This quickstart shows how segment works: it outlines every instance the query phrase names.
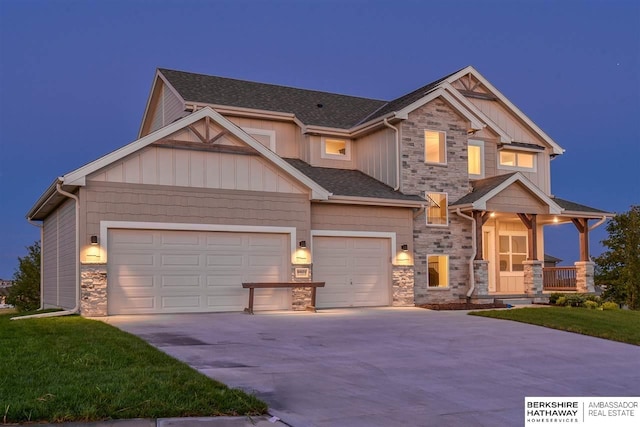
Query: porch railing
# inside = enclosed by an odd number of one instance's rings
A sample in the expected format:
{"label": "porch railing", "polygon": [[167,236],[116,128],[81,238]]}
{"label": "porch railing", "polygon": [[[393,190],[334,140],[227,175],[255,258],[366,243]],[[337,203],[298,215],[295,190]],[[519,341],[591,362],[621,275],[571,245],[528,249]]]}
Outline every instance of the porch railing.
{"label": "porch railing", "polygon": [[574,291],[577,289],[576,280],[576,267],[545,267],[543,270],[543,289],[546,291]]}

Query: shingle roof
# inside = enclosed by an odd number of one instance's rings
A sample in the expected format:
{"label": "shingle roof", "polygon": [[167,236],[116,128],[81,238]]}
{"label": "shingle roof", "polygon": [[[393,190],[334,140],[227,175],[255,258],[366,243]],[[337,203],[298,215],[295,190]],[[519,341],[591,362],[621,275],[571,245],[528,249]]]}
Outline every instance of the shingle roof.
{"label": "shingle roof", "polygon": [[362,117],[370,114],[385,104],[385,101],[275,85],[185,72],[165,69],[158,69],[186,101],[198,102],[279,112],[292,113],[305,124],[342,128],[348,128],[360,121]]}
{"label": "shingle roof", "polygon": [[586,212],[607,214],[610,213],[605,211],[580,204],[570,201],[554,197],[553,200],[562,208],[568,211],[579,212]]}
{"label": "shingle roof", "polygon": [[418,100],[437,88],[439,84],[457,71],[396,99],[388,101],[343,95],[325,92],[206,75],[166,69],[158,69],[182,97],[186,101],[223,105],[295,114],[297,118],[307,125],[325,126],[346,129],[402,109]]}
{"label": "shingle roof", "polygon": [[474,181],[472,182],[473,190],[452,204],[452,206],[459,205],[464,205],[471,204],[477,201],[504,182],[518,172],[513,172],[511,173],[492,177]]}
{"label": "shingle roof", "polygon": [[357,170],[349,170],[318,167],[314,167],[299,159],[291,159],[287,158],[283,159],[326,189],[336,195],[345,196],[375,198],[401,200],[408,201],[424,202],[425,200],[419,196],[413,195],[406,195],[398,191],[394,191],[393,188]]}

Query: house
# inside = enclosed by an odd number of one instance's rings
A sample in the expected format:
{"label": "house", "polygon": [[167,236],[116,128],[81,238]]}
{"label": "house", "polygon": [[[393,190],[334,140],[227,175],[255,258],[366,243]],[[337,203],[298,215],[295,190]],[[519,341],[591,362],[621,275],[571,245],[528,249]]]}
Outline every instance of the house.
{"label": "house", "polygon": [[[613,214],[552,196],[550,162],[565,151],[470,65],[390,102],[165,69],[156,70],[137,140],[54,180],[27,213],[28,220],[42,222],[43,306],[62,307],[93,317],[114,314],[241,311],[248,297],[240,283],[255,281],[325,281],[327,286],[318,290],[317,307],[394,306],[465,301],[487,301],[508,296],[544,298],[544,228],[572,222],[579,231],[580,258],[571,269],[575,291],[593,291],[593,264],[589,258],[589,232]],[[256,292],[256,309],[301,309],[310,299],[309,289],[275,289]]]}

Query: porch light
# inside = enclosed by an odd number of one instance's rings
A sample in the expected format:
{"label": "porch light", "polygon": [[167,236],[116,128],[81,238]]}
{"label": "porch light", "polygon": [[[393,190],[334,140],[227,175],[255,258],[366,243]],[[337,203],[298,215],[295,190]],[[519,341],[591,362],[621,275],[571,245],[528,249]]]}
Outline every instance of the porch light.
{"label": "porch light", "polygon": [[306,242],[307,241],[303,240],[299,242],[299,247],[301,248],[305,248],[307,247]]}
{"label": "porch light", "polygon": [[90,238],[90,244],[93,245],[98,245],[98,236],[96,235],[91,235]]}
{"label": "porch light", "polygon": [[408,245],[406,244],[402,244],[401,246],[401,250],[405,252],[409,251],[408,250]]}
{"label": "porch light", "polygon": [[558,223],[559,221],[558,217],[556,216],[554,216],[553,221],[554,223]]}
{"label": "porch light", "polygon": [[491,218],[495,218],[496,214],[495,212],[491,212],[490,215]]}

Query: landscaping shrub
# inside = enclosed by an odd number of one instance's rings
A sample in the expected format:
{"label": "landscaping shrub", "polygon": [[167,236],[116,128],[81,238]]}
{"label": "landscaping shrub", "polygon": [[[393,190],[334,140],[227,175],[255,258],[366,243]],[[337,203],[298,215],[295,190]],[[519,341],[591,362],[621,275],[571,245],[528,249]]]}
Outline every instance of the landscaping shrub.
{"label": "landscaping shrub", "polygon": [[567,302],[567,300],[566,296],[562,295],[556,299],[555,305],[560,306],[565,306]]}
{"label": "landscaping shrub", "polygon": [[573,307],[583,307],[585,302],[585,296],[580,294],[570,294],[566,296],[566,303],[565,305]]}
{"label": "landscaping shrub", "polygon": [[602,304],[602,309],[605,310],[617,310],[619,309],[619,305],[617,303],[608,301]]}
{"label": "landscaping shrub", "polygon": [[584,306],[589,309],[595,309],[597,308],[599,304],[596,301],[588,300],[584,302]]}
{"label": "landscaping shrub", "polygon": [[[551,293],[549,297],[549,303],[553,305],[553,304],[557,304],[557,300],[561,297],[565,295],[561,293]],[[558,305],[560,305],[559,303]]]}
{"label": "landscaping shrub", "polygon": [[585,296],[586,301],[591,301],[596,302],[599,306],[602,302],[601,298],[597,295],[591,294],[589,294]]}

